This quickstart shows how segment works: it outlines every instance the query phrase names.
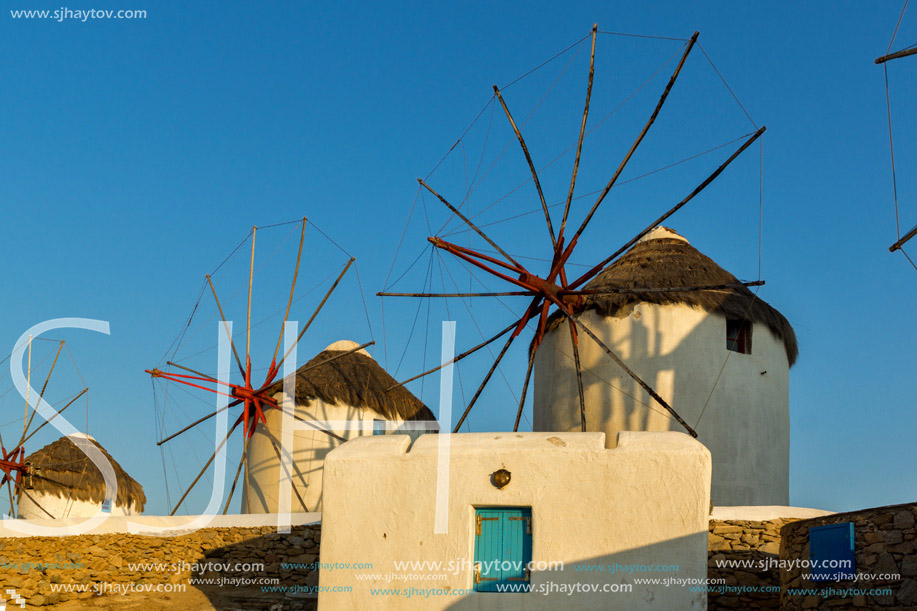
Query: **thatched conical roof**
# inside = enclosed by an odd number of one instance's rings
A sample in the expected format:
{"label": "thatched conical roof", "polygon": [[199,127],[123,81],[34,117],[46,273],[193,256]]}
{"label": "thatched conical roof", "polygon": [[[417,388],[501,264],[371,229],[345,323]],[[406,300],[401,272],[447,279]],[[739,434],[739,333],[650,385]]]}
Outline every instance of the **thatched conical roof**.
{"label": "thatched conical roof", "polygon": [[[659,227],[646,236],[584,286],[585,291],[618,288],[668,288],[739,283],[738,279],[692,246],[672,229]],[[594,295],[586,296],[586,308],[608,317],[624,314],[636,303],[666,304],[685,304],[721,314],[729,318],[746,319],[766,325],[785,345],[788,361],[791,367],[798,357],[798,347],[795,332],[785,317],[746,287],[732,289],[666,293],[662,292]],[[561,316],[556,313],[550,317],[548,329],[555,329],[561,323]]]}
{"label": "thatched conical roof", "polygon": [[[397,386],[397,381],[363,350],[351,353],[329,362],[325,361],[357,347],[356,342],[340,341],[331,345],[297,370],[295,382],[295,401],[299,404],[306,404],[315,399],[320,399],[328,404],[347,405],[357,408],[369,409],[387,419],[399,419],[403,421],[413,421],[436,420],[435,416],[425,405],[403,386]],[[279,380],[266,391],[270,395],[283,392],[283,380]]]}
{"label": "thatched conical roof", "polygon": [[[98,503],[104,502],[105,490],[104,479],[101,472],[85,453],[81,451],[69,437],[63,437],[27,456],[24,462],[29,465],[28,473],[23,479],[23,486],[28,490],[33,490],[63,498]],[[126,473],[119,463],[95,440],[86,436],[111,463],[116,475],[118,487],[115,504],[130,508],[132,504],[139,513],[145,505],[146,498],[141,485]]]}

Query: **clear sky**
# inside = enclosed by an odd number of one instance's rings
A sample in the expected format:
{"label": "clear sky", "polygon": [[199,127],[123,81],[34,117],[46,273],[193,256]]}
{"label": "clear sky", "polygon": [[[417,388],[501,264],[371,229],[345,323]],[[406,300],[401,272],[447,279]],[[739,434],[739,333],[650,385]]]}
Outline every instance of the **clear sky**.
{"label": "clear sky", "polygon": [[[52,334],[66,339],[90,391],[89,430],[146,489],[151,513],[166,512],[162,468],[150,380],[143,370],[159,363],[197,298],[203,279],[254,226],[308,217],[357,259],[369,323],[353,273],[299,354],[309,358],[335,339],[378,340],[374,355],[394,372],[406,348],[400,379],[439,352],[437,312],[407,340],[417,304],[385,300],[386,327],[375,292],[382,289],[404,230],[396,268],[423,253],[428,233],[418,208],[404,231],[420,176],[426,176],[491,96],[492,83],[504,85],[585,36],[595,21],[604,30],[684,38],[699,29],[701,43],[757,125],[765,124],[762,296],[789,318],[799,336],[801,357],[791,373],[791,504],[839,510],[913,501],[917,484],[915,377],[917,271],[887,249],[896,237],[882,68],[872,62],[887,49],[902,2],[767,3],[605,2],[579,3],[397,3],[83,2],[69,9],[145,9],[147,19],[67,21],[12,19],[8,9],[61,8],[42,0],[3,0],[0,27],[0,243],[4,259],[0,319],[0,352],[6,354],[26,328],[50,318],[78,316],[111,321],[110,337],[77,331]],[[738,138],[753,129],[700,52],[694,52],[660,119],[622,181]],[[758,278],[758,145],[695,203],[668,223],[741,279]],[[621,189],[584,238],[580,264],[601,259],[694,187],[735,145]],[[534,157],[543,164],[576,140],[587,59],[580,46],[507,91],[508,102],[524,114],[535,108],[556,77],[563,79],[526,127]],[[597,120],[679,51],[681,42],[600,36],[592,116]],[[917,223],[917,86],[917,58],[890,63],[902,229]],[[670,63],[584,147],[582,192],[599,189],[645,119],[674,64]],[[275,244],[280,253],[256,278],[256,319],[284,306],[297,236],[282,226],[258,236],[266,258]],[[348,259],[316,233],[310,233],[301,291],[326,280]],[[514,410],[512,395],[493,390],[470,421],[471,430],[508,429]],[[548,251],[543,226],[521,221],[517,232],[499,228],[508,246],[535,256]],[[517,148],[495,166],[491,195],[526,178],[527,170]],[[454,156],[433,175],[445,194],[461,199],[463,178]],[[6,444],[21,425],[22,400],[1,397]],[[529,184],[488,219],[531,210],[537,202]],[[479,301],[473,306],[484,331],[501,329],[508,314]],[[569,156],[544,178],[553,200],[564,199]],[[481,154],[489,114],[485,114],[458,151]],[[917,10],[904,16],[895,49],[917,42]],[[511,353],[505,373],[518,393],[525,364],[522,350]],[[466,397],[483,371],[480,361],[462,371]],[[315,293],[295,305],[292,318],[305,320],[314,306]],[[459,350],[481,338],[459,319]],[[221,290],[231,294],[246,281],[242,272],[225,276]],[[509,142],[505,119],[495,114],[494,142]],[[74,394],[78,382],[62,372],[57,396]],[[190,459],[177,465],[186,483],[201,463]],[[206,455],[208,438],[201,433],[192,444],[198,457]],[[33,451],[56,436],[45,430],[27,449]],[[409,273],[398,289],[421,290],[423,274],[411,285]],[[238,297],[232,317],[240,326],[245,310]],[[269,358],[277,328],[262,337]],[[425,387],[423,398],[435,408],[435,394]],[[586,198],[572,213],[582,219]],[[485,190],[471,206],[488,203]]]}

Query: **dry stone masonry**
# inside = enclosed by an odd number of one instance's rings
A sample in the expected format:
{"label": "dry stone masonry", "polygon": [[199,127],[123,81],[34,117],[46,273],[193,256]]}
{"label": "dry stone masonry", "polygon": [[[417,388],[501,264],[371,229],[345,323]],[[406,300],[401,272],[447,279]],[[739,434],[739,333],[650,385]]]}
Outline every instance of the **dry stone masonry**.
{"label": "dry stone masonry", "polygon": [[[4,589],[11,588],[27,600],[27,608],[54,608],[72,599],[92,599],[99,590],[106,588],[110,591],[136,584],[187,584],[187,589],[211,590],[223,600],[237,590],[244,609],[314,609],[314,595],[304,591],[318,584],[318,571],[308,565],[319,562],[320,525],[294,526],[289,534],[277,534],[275,526],[211,528],[169,537],[133,535],[122,533],[65,537],[0,538],[0,581]],[[262,592],[263,582],[273,582],[297,592]],[[88,588],[83,592],[60,592],[60,584],[83,584]],[[211,585],[193,584],[192,580],[210,580]],[[299,568],[284,567],[281,563],[295,563],[303,566]],[[192,572],[195,566],[212,570]]]}
{"label": "dry stone masonry", "polygon": [[[780,604],[779,583],[780,575],[775,562],[778,558],[780,550],[781,528],[794,519],[776,519],[765,521],[748,521],[744,520],[710,521],[708,537],[708,579],[726,581],[723,586],[711,585],[708,594],[708,609],[712,611],[720,609],[779,609]],[[732,567],[727,563],[735,563]]]}
{"label": "dry stone masonry", "polygon": [[[781,571],[781,584],[784,589],[781,608],[787,611],[806,609],[855,608],[917,610],[917,517],[917,504],[912,503],[851,512],[798,521],[785,527],[782,532],[783,544],[781,558],[809,558],[809,527],[850,522],[854,523],[855,572],[861,576],[886,576],[886,578],[826,583],[814,583],[805,579],[806,569],[794,568]],[[886,593],[863,593],[851,596],[827,595],[794,595],[792,589],[819,589],[828,586],[835,590],[846,590],[848,594],[853,590],[869,591],[875,589],[890,590]]]}

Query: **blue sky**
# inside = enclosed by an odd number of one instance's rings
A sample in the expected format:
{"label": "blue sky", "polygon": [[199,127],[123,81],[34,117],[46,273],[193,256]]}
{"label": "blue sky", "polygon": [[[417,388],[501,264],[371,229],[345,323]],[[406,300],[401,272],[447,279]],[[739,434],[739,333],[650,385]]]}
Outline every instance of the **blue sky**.
{"label": "blue sky", "polygon": [[[300,350],[308,358],[335,339],[378,340],[375,355],[394,372],[399,354],[408,351],[398,377],[417,372],[427,350],[438,354],[437,316],[407,341],[416,305],[387,301],[384,331],[379,298],[417,191],[416,176],[426,176],[491,96],[491,83],[506,84],[587,34],[594,21],[604,30],[684,38],[699,29],[701,43],[757,124],[765,124],[762,296],[789,317],[799,336],[802,356],[791,374],[791,503],[839,510],[912,501],[917,480],[913,447],[916,271],[886,248],[895,238],[883,73],[872,61],[887,50],[901,2],[769,3],[419,3],[387,4],[103,2],[68,7],[147,9],[146,20],[92,20],[86,23],[12,19],[7,9],[60,7],[37,0],[4,0],[0,23],[0,245],[5,259],[0,334],[4,354],[27,328],[49,318],[79,316],[111,321],[111,337],[76,331],[55,334],[66,339],[90,391],[89,430],[147,490],[152,514],[166,511],[151,387],[144,369],[157,364],[186,319],[204,278],[254,226],[308,217],[357,259],[367,309],[351,273],[334,306]],[[623,180],[735,139],[753,129],[699,52],[695,51],[659,120]],[[758,275],[758,145],[691,207],[669,223],[735,275],[752,280]],[[581,262],[599,260],[686,193],[729,153],[727,148],[614,192],[580,251]],[[576,140],[587,57],[570,52],[506,91],[507,100],[521,114],[533,109],[557,77],[559,85],[525,128],[533,155],[544,162]],[[680,42],[600,36],[592,117],[597,119],[679,51]],[[917,123],[907,106],[914,98],[917,61],[890,63],[902,228],[917,224]],[[646,118],[672,63],[584,146],[582,190],[599,187]],[[256,319],[284,306],[296,236],[286,226],[259,233],[266,264],[256,279]],[[311,232],[302,292],[339,270],[348,257]],[[471,421],[472,431],[511,427],[513,403],[509,390],[489,390]],[[510,148],[474,207],[527,173],[519,151]],[[543,254],[547,237],[525,219],[514,230],[499,228],[510,247]],[[427,232],[417,207],[395,269],[424,251]],[[447,196],[462,187],[462,167],[453,154],[434,176]],[[546,172],[545,185],[562,199],[570,162]],[[523,189],[492,218],[532,209],[533,195]],[[917,42],[917,12],[905,15],[895,48]],[[487,125],[479,121],[464,140],[468,157],[482,150]],[[475,303],[483,330],[503,328],[506,317]],[[517,388],[525,367],[522,355],[513,354],[505,373]],[[472,393],[483,367],[480,361],[462,370],[464,390]],[[7,422],[21,415],[22,400],[0,397]],[[244,264],[222,279],[229,295],[245,280]],[[79,389],[73,373],[60,373],[59,397]],[[459,348],[480,338],[459,319]],[[292,317],[305,320],[315,293],[298,302]],[[278,328],[256,340],[269,357]],[[179,466],[185,482],[200,464],[189,458]],[[494,139],[512,137],[497,114]],[[233,318],[241,325],[245,305],[236,300]],[[195,452],[205,454],[207,439],[200,435]],[[433,220],[444,218],[428,199]]]}

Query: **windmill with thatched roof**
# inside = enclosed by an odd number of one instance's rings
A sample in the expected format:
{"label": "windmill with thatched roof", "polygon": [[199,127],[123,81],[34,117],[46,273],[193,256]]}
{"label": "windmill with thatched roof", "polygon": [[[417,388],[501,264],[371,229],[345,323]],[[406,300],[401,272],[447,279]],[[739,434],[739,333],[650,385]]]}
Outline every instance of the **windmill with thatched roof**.
{"label": "windmill with thatched roof", "polygon": [[[141,513],[146,503],[146,499],[142,486],[128,474],[118,462],[92,437],[82,434],[63,437],[25,457],[26,472],[20,484],[25,494],[19,498],[18,511],[19,518],[73,518],[94,516],[101,510],[114,515],[135,515]],[[106,506],[106,485],[101,471],[74,441],[74,437],[82,437],[94,445],[112,465],[117,479],[117,494],[111,506]]]}
{"label": "windmill with thatched roof", "polygon": [[[712,500],[718,505],[788,505],[789,431],[788,371],[799,355],[795,332],[785,317],[671,229],[660,227],[650,233],[585,286],[585,302],[576,319],[609,346],[614,346],[627,366],[669,403],[679,405],[679,414],[697,431],[699,440],[710,449],[713,460]],[[651,398],[596,346],[585,343],[579,349],[588,430],[606,433],[606,442],[613,447],[619,431],[666,431],[681,428],[668,414],[655,406]],[[535,358],[534,431],[580,431],[577,378],[562,317],[555,314],[548,321],[544,341]],[[683,291],[678,289],[701,285],[723,288]]]}
{"label": "windmill with thatched roof", "polygon": [[[741,141],[740,145],[690,192],[598,264],[587,264],[587,271],[573,275],[573,257],[597,213],[619,180],[656,122],[694,48],[698,46],[699,31],[683,40],[683,51],[654,108],[603,187],[582,197],[596,198],[577,225],[573,224],[572,206],[577,185],[584,139],[593,129],[587,130],[595,71],[596,44],[598,34],[615,36],[621,33],[599,31],[596,23],[590,34],[567,48],[574,49],[592,38],[585,101],[577,141],[539,170],[499,86],[493,85],[492,109],[500,107],[524,156],[531,177],[483,209],[488,210],[527,183],[533,185],[540,208],[484,224],[469,212],[469,193],[479,188],[475,184],[456,206],[428,184],[440,161],[425,179],[418,179],[421,193],[428,192],[446,207],[451,214],[435,235],[426,238],[438,252],[445,253],[465,269],[501,281],[503,290],[491,290],[485,282],[471,276],[484,290],[463,290],[456,284],[456,292],[434,292],[404,292],[380,291],[378,296],[435,299],[459,299],[482,298],[513,311],[510,324],[489,338],[482,332],[483,341],[453,357],[448,364],[454,364],[494,344],[501,347],[452,429],[458,433],[516,340],[528,329],[533,331],[513,429],[518,432],[539,348],[543,346],[549,320],[556,329],[563,327],[568,338],[578,394],[578,423],[581,431],[590,430],[580,351],[583,345],[602,352],[634,384],[685,431],[694,437],[699,435],[678,410],[622,359],[616,346],[608,344],[579,319],[590,298],[602,293],[684,292],[702,295],[708,291],[763,285],[763,281],[740,282],[731,276],[729,284],[678,284],[672,287],[615,287],[607,289],[584,288],[608,266],[672,216],[690,204],[765,133],[767,127],[758,125],[745,113],[754,130],[698,155],[703,155]],[[543,215],[551,248],[524,256],[502,247],[490,233],[490,227],[528,214]],[[550,206],[539,174],[569,152],[573,154],[573,167],[565,199]],[[463,222],[462,231],[472,232],[487,244],[484,250],[456,244],[450,236],[459,233],[449,225],[454,218]],[[400,382],[406,384],[442,369],[445,363]],[[557,229],[550,208],[563,205]],[[518,309],[511,308],[502,300],[517,297]],[[535,72],[538,68],[511,82],[506,88]]]}
{"label": "windmill with thatched roof", "polygon": [[[295,397],[287,397],[283,391],[283,379],[277,382],[266,391],[281,405],[292,401],[296,420],[300,423],[294,436],[292,459],[293,511],[321,511],[322,476],[324,458],[331,450],[352,438],[365,435],[380,435],[397,432],[417,436],[426,428],[431,432],[436,431],[435,416],[417,397],[394,380],[370,355],[354,341],[339,341],[330,345],[300,368],[295,373]],[[267,421],[258,425],[248,447],[248,476],[245,482],[242,504],[244,513],[272,513],[278,510],[278,487],[281,465],[278,452],[282,433],[282,415],[279,409],[267,412]],[[427,421],[430,426],[405,428],[405,423]],[[326,430],[325,422],[334,423],[333,432]]]}
{"label": "windmill with thatched roof", "polygon": [[[242,512],[262,512],[276,506],[277,469],[272,467],[284,461],[280,442],[264,432],[273,432],[280,419],[283,394],[281,372],[297,358],[296,348],[321,314],[350,269],[356,270],[355,258],[305,218],[253,229],[206,278],[191,316],[158,367],[146,370],[153,379],[158,414],[176,414],[173,387],[216,395],[219,406],[156,442],[160,447],[231,409],[234,420],[225,432],[218,432],[214,450],[190,484],[179,480],[188,471],[185,466],[174,469],[183,493],[175,504],[168,500],[174,516],[210,468],[236,430],[240,428],[242,449],[222,511],[228,512],[241,477],[244,494]],[[288,476],[299,483],[294,488],[293,511],[315,511],[320,503],[322,457],[329,449],[346,440],[365,418],[396,422],[433,419],[429,411],[407,391],[386,394],[382,386],[397,384],[364,351],[376,341],[363,343],[337,342],[297,371],[297,397],[319,396],[321,409],[310,410],[316,403],[305,399],[301,410],[298,404],[294,420],[325,440],[302,442],[306,433],[298,433],[296,459]],[[256,266],[255,237],[268,228],[276,236],[286,227],[287,238],[275,240],[282,245],[299,229],[299,248],[291,259],[292,279],[285,307],[278,303],[264,319],[252,321],[254,273],[285,250],[278,246]],[[216,347],[192,343],[210,321],[192,328],[204,295],[209,293],[219,322],[217,331],[229,347],[234,365],[225,380],[209,372],[207,359]],[[217,296],[217,284],[242,280],[237,276],[227,275],[246,244],[250,246],[247,269],[247,293],[243,344],[238,345],[227,313],[234,296],[243,294],[244,285],[238,287],[227,302]],[[314,273],[323,261],[330,265],[343,264],[339,271],[331,273],[307,290],[298,284],[308,228],[316,231],[316,239],[335,248],[329,252],[317,247],[308,249],[309,269]],[[290,319],[295,304],[330,281],[326,291],[302,326]],[[253,331],[271,319],[279,319],[280,335],[253,337]],[[258,345],[271,360],[263,359],[263,367],[256,367]],[[287,336],[288,324],[295,325],[298,334]],[[356,289],[363,295],[357,272]],[[182,417],[191,417],[180,404]],[[263,474],[272,473],[273,481]],[[195,358],[204,364],[195,366]]]}

